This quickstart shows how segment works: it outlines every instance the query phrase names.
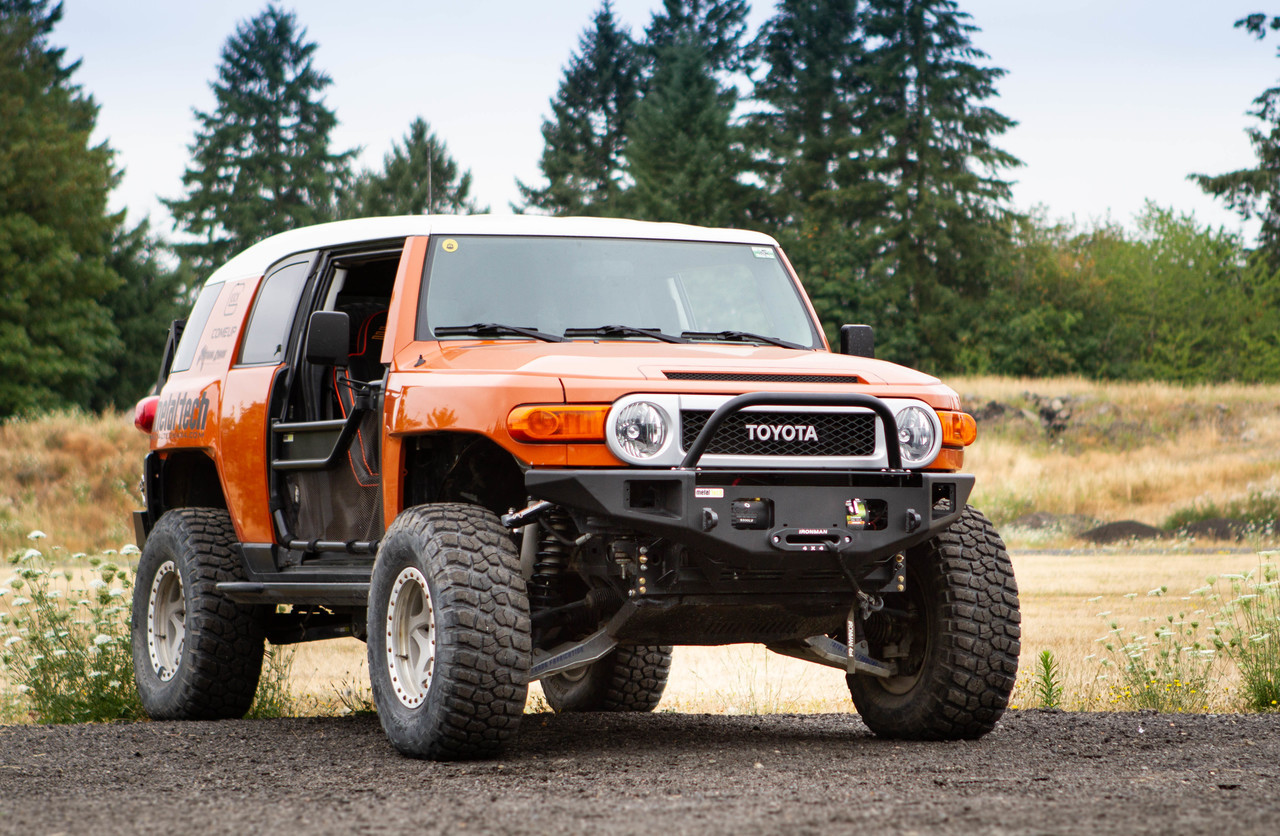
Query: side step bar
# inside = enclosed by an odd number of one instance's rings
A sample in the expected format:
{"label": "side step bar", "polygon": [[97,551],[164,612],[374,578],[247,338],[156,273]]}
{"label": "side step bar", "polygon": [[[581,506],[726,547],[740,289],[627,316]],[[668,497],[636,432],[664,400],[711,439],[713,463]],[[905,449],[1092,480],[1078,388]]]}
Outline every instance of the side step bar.
{"label": "side step bar", "polygon": [[370,583],[366,582],[263,582],[238,581],[217,583],[216,589],[234,601],[242,603],[309,604],[352,606],[367,606]]}

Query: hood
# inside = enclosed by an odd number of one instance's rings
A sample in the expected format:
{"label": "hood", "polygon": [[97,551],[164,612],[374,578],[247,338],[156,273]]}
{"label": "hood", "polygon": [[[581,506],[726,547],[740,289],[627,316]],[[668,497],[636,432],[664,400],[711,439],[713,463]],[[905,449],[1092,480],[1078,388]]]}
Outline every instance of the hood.
{"label": "hood", "polygon": [[[670,344],[644,341],[578,341],[559,343],[466,340],[414,344],[407,353],[423,362],[410,361],[401,367],[441,372],[526,374],[560,378],[568,391],[576,379],[592,385],[604,381],[716,381],[715,375],[728,375],[734,380],[771,375],[797,376],[795,383],[811,388],[829,381],[805,381],[805,377],[857,377],[862,384],[873,386],[926,386],[939,384],[936,378],[893,363],[820,351],[794,350],[776,347],[717,343]],[[760,389],[760,382],[748,382],[746,389]],[[830,381],[847,385],[855,381]],[[669,378],[671,372],[683,374]]]}

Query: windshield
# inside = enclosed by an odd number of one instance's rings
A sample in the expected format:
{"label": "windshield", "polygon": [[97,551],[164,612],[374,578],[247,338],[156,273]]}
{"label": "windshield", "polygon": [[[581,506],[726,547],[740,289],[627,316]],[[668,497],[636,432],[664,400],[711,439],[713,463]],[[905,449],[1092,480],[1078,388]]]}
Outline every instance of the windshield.
{"label": "windshield", "polygon": [[[431,243],[417,329],[417,339],[528,339],[517,333],[492,326],[506,326],[579,339],[653,339],[640,328],[677,336],[691,331],[693,339],[714,340],[724,331],[747,332],[812,348],[820,347],[819,335],[794,284],[785,271],[774,248],[740,244],[619,239],[516,236],[436,236]],[[470,325],[491,326],[462,333]]]}

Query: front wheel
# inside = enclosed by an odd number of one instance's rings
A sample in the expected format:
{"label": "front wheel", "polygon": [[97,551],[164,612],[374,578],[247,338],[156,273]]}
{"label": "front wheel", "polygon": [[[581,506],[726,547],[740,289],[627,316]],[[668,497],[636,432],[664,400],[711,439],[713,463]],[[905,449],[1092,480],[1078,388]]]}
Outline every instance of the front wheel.
{"label": "front wheel", "polygon": [[660,701],[668,678],[672,660],[672,646],[618,647],[601,659],[589,665],[549,676],[540,681],[549,706],[558,713],[595,711],[618,712],[646,712],[654,710]]}
{"label": "front wheel", "polygon": [[887,679],[867,674],[849,675],[848,684],[855,707],[865,723],[878,737],[932,740],[975,739],[989,732],[1006,709],[1015,681],[1020,645],[1020,615],[1016,582],[1004,544],[987,519],[976,509],[967,506],[961,517],[948,528],[906,555],[906,590],[886,595],[884,609],[871,615],[864,626],[872,657],[895,659],[900,673]]}
{"label": "front wheel", "polygon": [[516,732],[525,705],[531,652],[530,622],[526,590],[514,544],[495,516],[485,509],[465,504],[434,504],[407,509],[393,522],[380,546],[370,583],[368,654],[372,693],[383,729],[399,752],[414,757],[447,760],[492,756]]}
{"label": "front wheel", "polygon": [[242,717],[251,707],[259,680],[264,652],[263,608],[236,603],[217,591],[218,582],[246,579],[236,549],[236,535],[227,511],[213,508],[179,508],[164,513],[147,539],[139,561],[133,596],[131,634],[135,679],[143,709],[156,720],[204,720]]}

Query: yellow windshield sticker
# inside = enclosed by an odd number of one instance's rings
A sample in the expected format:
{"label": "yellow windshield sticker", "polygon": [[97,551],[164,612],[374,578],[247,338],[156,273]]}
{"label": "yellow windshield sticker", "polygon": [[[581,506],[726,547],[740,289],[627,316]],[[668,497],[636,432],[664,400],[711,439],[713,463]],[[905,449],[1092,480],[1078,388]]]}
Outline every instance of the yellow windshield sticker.
{"label": "yellow windshield sticker", "polygon": [[441,245],[443,250],[448,253],[454,253],[458,248],[458,242],[454,239],[445,239]]}

